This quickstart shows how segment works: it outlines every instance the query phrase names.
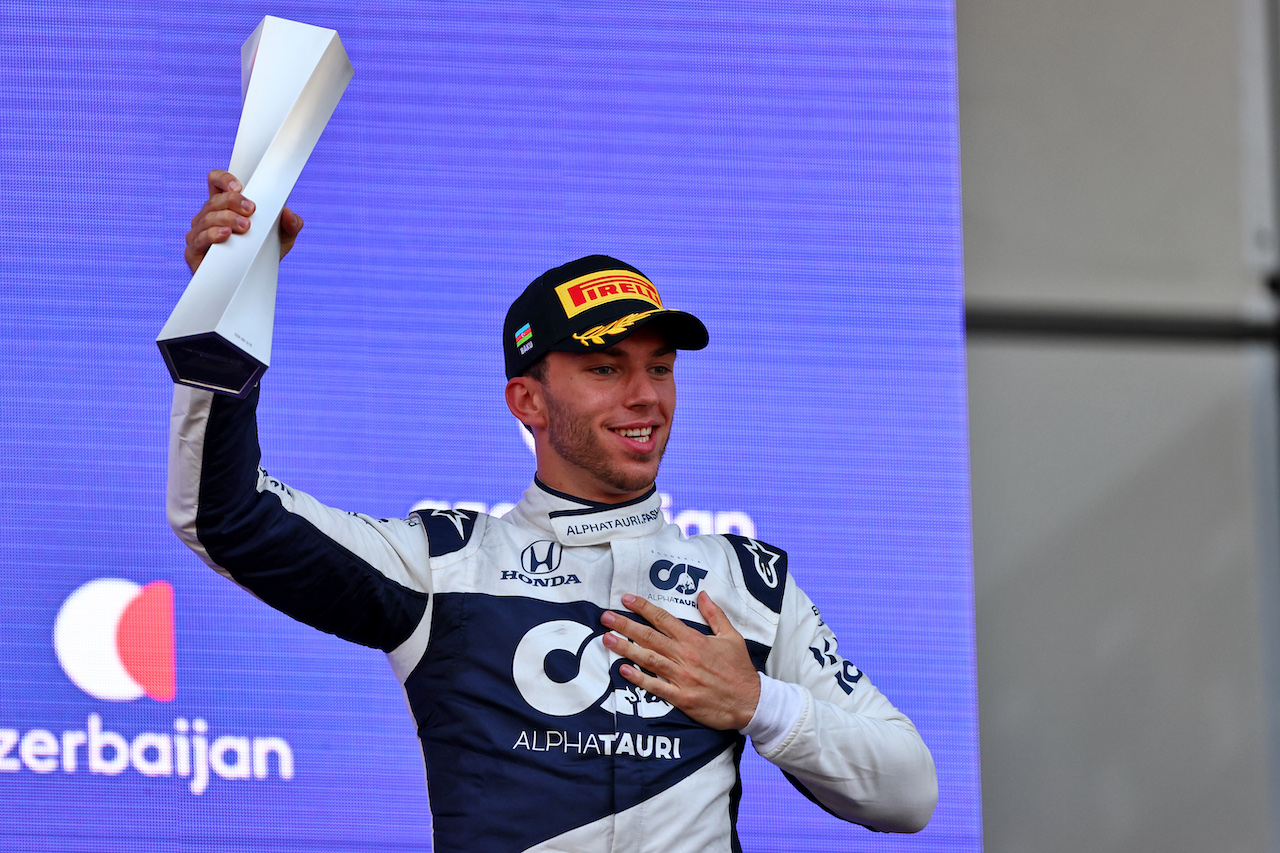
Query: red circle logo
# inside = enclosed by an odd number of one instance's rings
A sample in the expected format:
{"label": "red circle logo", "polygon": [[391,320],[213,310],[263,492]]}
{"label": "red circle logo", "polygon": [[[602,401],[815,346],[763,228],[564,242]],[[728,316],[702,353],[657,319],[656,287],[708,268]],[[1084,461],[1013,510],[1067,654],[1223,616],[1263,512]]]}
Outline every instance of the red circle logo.
{"label": "red circle logo", "polygon": [[158,701],[171,701],[175,697],[173,591],[169,582],[157,581],[141,586],[125,579],[102,578],[90,582],[73,591],[60,608],[54,627],[54,647],[61,666],[69,679],[85,692],[99,700],[126,701],[146,696]]}

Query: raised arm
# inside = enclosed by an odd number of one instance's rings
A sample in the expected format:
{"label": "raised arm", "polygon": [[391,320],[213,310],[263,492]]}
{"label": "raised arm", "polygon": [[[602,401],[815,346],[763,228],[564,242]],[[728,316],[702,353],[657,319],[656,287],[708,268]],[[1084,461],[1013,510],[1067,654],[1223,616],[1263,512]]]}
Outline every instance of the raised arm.
{"label": "raised arm", "polygon": [[[257,388],[244,401],[178,384],[171,413],[167,507],[169,522],[179,537],[207,563],[272,606],[305,623],[348,640],[391,652],[412,635],[426,617],[429,592],[428,544],[418,519],[377,519],[332,508],[274,478],[261,468],[256,416]],[[251,227],[253,203],[242,195],[240,182],[227,171],[215,170],[209,174],[210,198],[193,220],[184,257],[194,272],[211,246]],[[291,247],[303,222],[286,207],[281,220],[282,253]]]}

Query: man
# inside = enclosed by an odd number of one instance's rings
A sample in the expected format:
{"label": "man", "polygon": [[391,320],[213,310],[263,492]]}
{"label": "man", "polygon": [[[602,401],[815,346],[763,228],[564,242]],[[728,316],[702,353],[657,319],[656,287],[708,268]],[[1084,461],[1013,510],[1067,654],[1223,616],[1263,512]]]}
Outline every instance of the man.
{"label": "man", "polygon": [[[590,256],[547,271],[511,304],[503,332],[508,408],[533,434],[538,472],[520,503],[502,519],[462,510],[423,511],[395,521],[332,510],[259,469],[254,392],[244,401],[179,386],[175,394],[170,451],[169,514],[175,530],[206,562],[276,608],[317,628],[386,652],[409,700],[423,745],[437,851],[725,851],[736,848],[737,765],[746,737],[804,793],[836,816],[882,831],[919,831],[930,817],[938,795],[934,764],[914,727],[853,665],[838,655],[836,638],[789,574],[784,551],[741,536],[685,536],[663,519],[654,483],[675,410],[675,352],[707,345],[707,330],[693,315],[665,308],[655,286],[635,268],[606,256]],[[253,208],[233,176],[217,170],[209,175],[210,199],[193,221],[185,257],[194,272],[211,244],[249,230]],[[291,248],[302,221],[286,209],[281,224],[282,253]]]}

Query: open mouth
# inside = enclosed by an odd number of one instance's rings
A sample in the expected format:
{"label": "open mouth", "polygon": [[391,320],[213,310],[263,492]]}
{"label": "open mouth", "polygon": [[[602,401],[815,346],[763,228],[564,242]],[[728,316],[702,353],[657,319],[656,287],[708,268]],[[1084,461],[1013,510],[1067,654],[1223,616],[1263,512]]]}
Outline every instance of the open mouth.
{"label": "open mouth", "polygon": [[631,439],[640,443],[646,443],[651,440],[653,428],[652,426],[647,426],[636,428],[614,429],[610,430],[617,434]]}

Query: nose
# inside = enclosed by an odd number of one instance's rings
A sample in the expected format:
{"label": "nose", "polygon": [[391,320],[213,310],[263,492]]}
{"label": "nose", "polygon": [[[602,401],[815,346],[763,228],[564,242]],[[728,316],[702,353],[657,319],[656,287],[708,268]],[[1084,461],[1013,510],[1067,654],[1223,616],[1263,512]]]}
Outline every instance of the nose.
{"label": "nose", "polygon": [[636,370],[631,373],[627,386],[626,405],[631,408],[645,408],[657,405],[659,397],[655,379],[645,370]]}

